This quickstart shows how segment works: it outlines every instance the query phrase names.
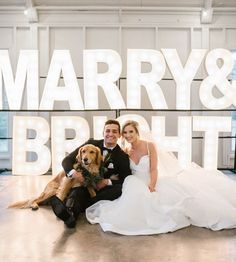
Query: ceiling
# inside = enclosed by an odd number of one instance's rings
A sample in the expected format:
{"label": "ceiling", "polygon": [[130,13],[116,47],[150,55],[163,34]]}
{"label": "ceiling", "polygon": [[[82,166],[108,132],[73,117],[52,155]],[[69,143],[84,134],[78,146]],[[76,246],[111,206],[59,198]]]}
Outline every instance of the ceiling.
{"label": "ceiling", "polygon": [[114,6],[119,7],[124,7],[128,6],[133,7],[151,7],[149,6],[158,7],[178,7],[176,8],[186,7],[190,8],[195,7],[199,8],[204,7],[206,3],[210,3],[213,8],[225,8],[236,7],[236,0],[0,0],[0,9],[8,6],[15,7],[24,7],[29,4],[34,6],[37,8],[51,6],[57,7],[65,6],[69,7],[92,6],[96,6],[100,7],[103,6],[110,7]]}

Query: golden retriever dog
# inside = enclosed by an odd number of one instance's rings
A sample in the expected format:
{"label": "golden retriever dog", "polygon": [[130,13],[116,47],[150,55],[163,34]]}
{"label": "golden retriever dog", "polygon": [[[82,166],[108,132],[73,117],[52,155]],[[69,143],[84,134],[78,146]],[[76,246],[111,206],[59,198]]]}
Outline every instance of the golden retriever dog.
{"label": "golden retriever dog", "polygon": [[[76,161],[77,161],[74,165],[74,169],[81,173],[84,177],[85,181],[83,185],[87,187],[91,197],[96,196],[95,187],[97,182],[102,178],[99,173],[101,164],[102,158],[101,152],[99,148],[91,144],[87,144],[80,148],[76,157]],[[45,203],[51,196],[55,195],[63,201],[64,201],[70,189],[78,184],[78,181],[74,178],[71,179],[67,178],[65,173],[66,172],[62,171],[57,175],[50,181],[48,183],[42,193],[38,197],[22,201],[16,202],[10,205],[9,208],[30,208],[33,210],[37,210],[39,207],[39,205]]]}

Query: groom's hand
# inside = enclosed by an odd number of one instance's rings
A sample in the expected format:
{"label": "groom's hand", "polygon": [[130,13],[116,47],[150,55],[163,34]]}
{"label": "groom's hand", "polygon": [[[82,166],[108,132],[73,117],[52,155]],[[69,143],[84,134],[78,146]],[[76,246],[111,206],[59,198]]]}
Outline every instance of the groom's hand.
{"label": "groom's hand", "polygon": [[99,180],[96,185],[96,188],[98,191],[108,185],[109,182],[108,179],[101,179],[103,180]]}
{"label": "groom's hand", "polygon": [[85,180],[83,176],[80,172],[75,171],[72,177],[81,184],[83,184]]}

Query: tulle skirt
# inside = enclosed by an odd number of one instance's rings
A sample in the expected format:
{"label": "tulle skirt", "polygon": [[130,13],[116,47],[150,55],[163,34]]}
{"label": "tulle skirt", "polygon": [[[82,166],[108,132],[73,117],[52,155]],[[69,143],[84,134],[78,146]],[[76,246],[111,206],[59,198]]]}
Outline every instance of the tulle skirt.
{"label": "tulle skirt", "polygon": [[159,167],[159,174],[156,191],[151,193],[148,188],[148,182],[149,174],[141,172],[126,178],[123,185],[123,189],[121,197],[113,201],[101,201],[86,209],[86,217],[91,224],[99,223],[103,230],[126,235],[142,235],[157,234],[171,232],[192,225],[217,230],[231,228],[236,228],[236,182],[226,176],[218,171],[207,171],[194,164],[185,170],[181,169],[178,165],[174,165],[176,160],[168,155],[164,157],[168,164],[163,166],[164,160]]}
{"label": "tulle skirt", "polygon": [[177,186],[173,178],[164,178],[159,181],[158,191],[151,193],[146,184],[144,184],[142,180],[134,176],[129,176],[124,183],[122,194],[120,198],[113,201],[101,201],[88,208],[86,211],[86,215],[89,222],[93,224],[95,223],[99,223],[104,231],[110,231],[127,235],[143,235],[161,233],[170,232],[190,225],[189,219],[185,216],[184,207],[191,198]]}

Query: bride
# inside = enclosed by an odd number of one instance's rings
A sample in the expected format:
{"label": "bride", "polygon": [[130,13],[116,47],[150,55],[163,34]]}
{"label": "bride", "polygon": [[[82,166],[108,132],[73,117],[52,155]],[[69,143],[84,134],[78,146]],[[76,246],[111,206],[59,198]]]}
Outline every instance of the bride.
{"label": "bride", "polygon": [[113,201],[106,200],[97,202],[86,210],[86,217],[91,224],[99,223],[104,231],[109,231],[126,235],[143,235],[164,233],[171,232],[192,225],[209,228],[213,230],[217,230],[229,228],[236,228],[236,183],[219,171],[207,171],[193,163],[192,166],[185,170],[180,167],[177,160],[173,154],[167,152],[157,151],[154,143],[140,139],[139,132],[138,123],[131,120],[125,123],[122,129],[122,137],[130,144],[130,148],[126,150],[130,159],[130,165],[133,175],[127,177],[124,182],[121,197]]}

